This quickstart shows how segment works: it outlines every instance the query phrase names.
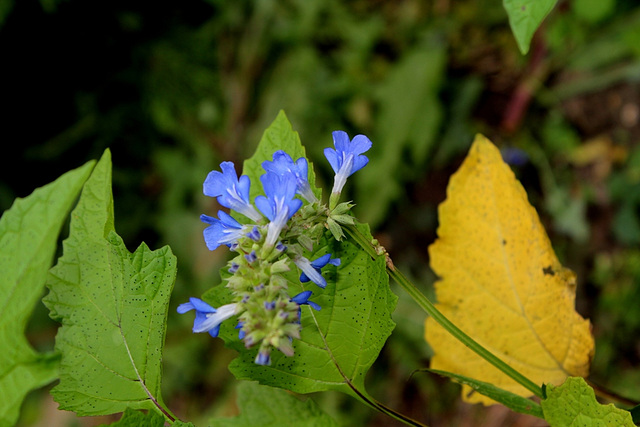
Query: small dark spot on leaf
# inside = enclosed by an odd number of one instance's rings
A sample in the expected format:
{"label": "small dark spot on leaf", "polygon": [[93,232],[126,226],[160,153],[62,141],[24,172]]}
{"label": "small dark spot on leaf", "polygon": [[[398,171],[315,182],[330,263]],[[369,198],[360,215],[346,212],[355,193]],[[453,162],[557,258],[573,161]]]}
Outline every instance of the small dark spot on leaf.
{"label": "small dark spot on leaf", "polygon": [[551,266],[547,266],[542,269],[543,270],[543,274],[553,276],[555,275],[555,272]]}

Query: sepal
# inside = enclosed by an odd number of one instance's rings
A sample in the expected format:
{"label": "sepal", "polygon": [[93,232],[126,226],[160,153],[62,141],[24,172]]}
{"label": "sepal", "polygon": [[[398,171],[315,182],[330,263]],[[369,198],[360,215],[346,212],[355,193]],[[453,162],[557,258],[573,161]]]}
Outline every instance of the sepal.
{"label": "sepal", "polygon": [[345,236],[340,225],[332,218],[331,217],[327,219],[327,226],[330,231],[334,237],[337,241],[341,241]]}

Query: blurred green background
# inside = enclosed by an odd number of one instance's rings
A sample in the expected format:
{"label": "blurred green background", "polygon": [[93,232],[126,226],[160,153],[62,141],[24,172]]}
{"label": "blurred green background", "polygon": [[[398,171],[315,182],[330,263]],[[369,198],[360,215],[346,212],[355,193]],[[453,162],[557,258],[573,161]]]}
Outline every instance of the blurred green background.
{"label": "blurred green background", "polygon": [[[171,2],[48,0],[0,0],[0,76],[4,154],[0,158],[0,207],[5,211],[13,201],[110,148],[113,154],[116,227],[132,251],[143,240],[153,247],[170,244],[180,263],[169,321],[165,354],[164,399],[180,418],[205,426],[209,417],[235,414],[234,381],[225,367],[234,355],[217,340],[188,333],[191,321],[174,313],[176,305],[220,282],[217,270],[228,260],[226,249],[210,253],[202,243],[200,213],[216,214],[218,206],[200,192],[205,175],[225,159],[240,164],[255,148],[264,129],[283,108],[303,142],[325,189],[333,176],[322,154],[336,129],[365,134],[374,142],[368,166],[349,180],[347,187],[359,218],[368,221],[397,264],[430,296],[435,278],[428,268],[427,246],[436,238],[437,206],[444,198],[448,178],[459,166],[476,132],[483,132],[502,149],[539,212],[562,262],[579,274],[577,310],[592,321],[597,342],[591,379],[625,396],[640,400],[640,247],[640,7],[632,0],[561,0],[535,36],[529,55],[520,56],[500,0],[367,1],[307,0],[191,0]],[[460,403],[456,384],[414,370],[427,366],[430,350],[422,338],[424,314],[399,290],[398,326],[370,375],[367,388],[382,402],[431,426],[540,425],[540,420],[517,416],[499,406],[488,408]],[[45,391],[33,392],[24,404],[21,426],[88,426],[112,421],[118,417],[82,418],[58,410]],[[312,397],[343,425],[397,425],[342,395],[328,393]],[[56,326],[38,306],[27,334],[39,350],[51,349]]]}

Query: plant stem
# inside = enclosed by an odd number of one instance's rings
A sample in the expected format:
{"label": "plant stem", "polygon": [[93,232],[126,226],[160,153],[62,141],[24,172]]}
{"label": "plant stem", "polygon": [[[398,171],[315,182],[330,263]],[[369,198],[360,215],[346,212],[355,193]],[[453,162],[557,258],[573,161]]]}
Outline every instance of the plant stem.
{"label": "plant stem", "polygon": [[388,407],[371,397],[365,392],[358,390],[350,381],[346,383],[356,395],[359,400],[371,408],[407,425],[415,427],[426,427],[426,425]]}
{"label": "plant stem", "polygon": [[400,271],[396,269],[386,251],[380,246],[376,246],[359,231],[354,225],[343,227],[350,237],[370,255],[375,258],[384,254],[386,257],[387,272],[413,299],[419,306],[446,330],[470,349],[538,397],[543,398],[542,388],[518,372],[485,348],[462,331],[443,315]]}

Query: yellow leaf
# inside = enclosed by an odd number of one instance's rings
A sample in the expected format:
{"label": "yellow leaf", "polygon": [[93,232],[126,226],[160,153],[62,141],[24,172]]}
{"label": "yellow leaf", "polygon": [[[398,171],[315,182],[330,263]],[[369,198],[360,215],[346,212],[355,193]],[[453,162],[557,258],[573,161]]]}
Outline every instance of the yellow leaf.
{"label": "yellow leaf", "polygon": [[[439,310],[462,330],[515,369],[536,383],[560,384],[568,376],[586,376],[595,349],[589,321],[582,318],[574,309],[576,281],[574,273],[560,265],[535,210],[528,202],[526,193],[510,169],[503,161],[497,148],[485,137],[477,135],[469,154],[458,171],[452,176],[447,191],[447,198],[439,207],[438,239],[429,248],[432,269],[441,279],[435,284]],[[435,351],[430,368],[456,373],[490,383],[522,396],[530,396],[530,392],[461,344],[432,319],[428,318],[425,325],[425,338]],[[465,385],[462,396],[466,401],[493,404],[493,400],[475,393]]]}

